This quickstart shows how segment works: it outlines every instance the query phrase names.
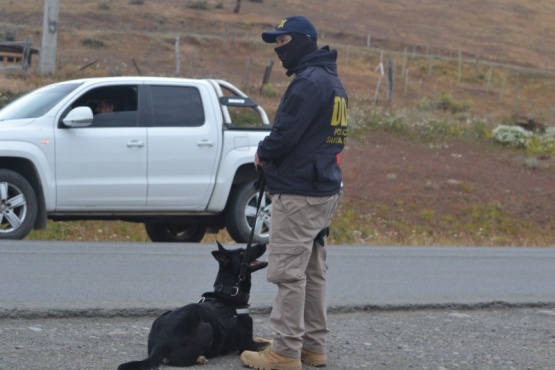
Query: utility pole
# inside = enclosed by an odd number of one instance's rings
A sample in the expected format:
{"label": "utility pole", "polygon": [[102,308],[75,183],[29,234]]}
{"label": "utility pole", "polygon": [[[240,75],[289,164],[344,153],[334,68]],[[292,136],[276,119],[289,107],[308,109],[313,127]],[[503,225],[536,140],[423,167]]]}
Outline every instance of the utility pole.
{"label": "utility pole", "polygon": [[42,41],[40,55],[40,62],[39,69],[41,74],[50,74],[55,72],[56,66],[56,57],[57,37],[58,27],[59,5],[59,0],[45,0],[43,21]]}

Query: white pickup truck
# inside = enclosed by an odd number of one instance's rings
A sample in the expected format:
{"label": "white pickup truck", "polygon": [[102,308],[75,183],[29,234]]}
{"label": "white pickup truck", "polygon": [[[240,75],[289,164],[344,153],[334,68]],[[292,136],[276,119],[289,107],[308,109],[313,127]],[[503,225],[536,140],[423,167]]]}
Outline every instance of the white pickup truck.
{"label": "white pickup truck", "polygon": [[[151,240],[159,242],[198,242],[208,232],[226,228],[235,242],[247,242],[252,225],[256,224],[254,240],[260,242],[268,240],[271,203],[267,195],[263,198],[260,212],[256,212],[257,191],[252,185],[258,176],[252,161],[259,142],[269,133],[270,127],[265,111],[236,87],[222,80],[143,77],[108,77],[67,81],[42,87],[16,100],[0,110],[0,239],[23,239],[34,229],[46,228],[48,218],[55,221],[88,220],[120,220],[143,223]],[[244,117],[257,120],[255,127],[244,127],[237,124],[247,121]]]}

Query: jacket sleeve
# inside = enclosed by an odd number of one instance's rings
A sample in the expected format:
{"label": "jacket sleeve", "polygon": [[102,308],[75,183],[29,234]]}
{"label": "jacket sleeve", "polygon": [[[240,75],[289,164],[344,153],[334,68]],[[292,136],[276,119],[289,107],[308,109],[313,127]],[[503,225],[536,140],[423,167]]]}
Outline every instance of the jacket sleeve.
{"label": "jacket sleeve", "polygon": [[319,93],[316,88],[314,83],[304,78],[297,77],[291,83],[278,109],[271,133],[260,143],[258,150],[258,155],[261,160],[268,162],[274,161],[291,152],[305,132],[317,114],[320,108],[319,99]]}

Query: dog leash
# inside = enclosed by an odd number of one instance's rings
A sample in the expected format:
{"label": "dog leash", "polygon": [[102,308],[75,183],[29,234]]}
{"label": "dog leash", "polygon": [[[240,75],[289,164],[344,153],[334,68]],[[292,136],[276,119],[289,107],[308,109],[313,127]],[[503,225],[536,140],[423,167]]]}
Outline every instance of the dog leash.
{"label": "dog leash", "polygon": [[246,270],[248,266],[249,255],[254,235],[254,231],[256,226],[256,221],[258,213],[259,212],[263,196],[264,196],[265,182],[264,175],[262,169],[259,169],[259,174],[258,179],[254,182],[253,186],[259,190],[255,215],[255,219],[251,229],[250,235],[247,244],[244,254],[242,263],[238,278],[238,281],[241,282],[245,279],[246,275]]}

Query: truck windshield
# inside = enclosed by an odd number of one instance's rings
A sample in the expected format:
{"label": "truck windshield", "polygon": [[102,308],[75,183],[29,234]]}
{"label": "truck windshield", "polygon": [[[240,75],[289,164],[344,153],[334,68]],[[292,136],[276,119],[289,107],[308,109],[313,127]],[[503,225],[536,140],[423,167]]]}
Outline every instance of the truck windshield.
{"label": "truck windshield", "polygon": [[46,86],[33,91],[17,99],[6,106],[0,111],[0,121],[15,119],[36,118],[42,116],[59,102],[72,91],[76,89],[81,84],[77,83],[65,83],[67,84],[62,84]]}

